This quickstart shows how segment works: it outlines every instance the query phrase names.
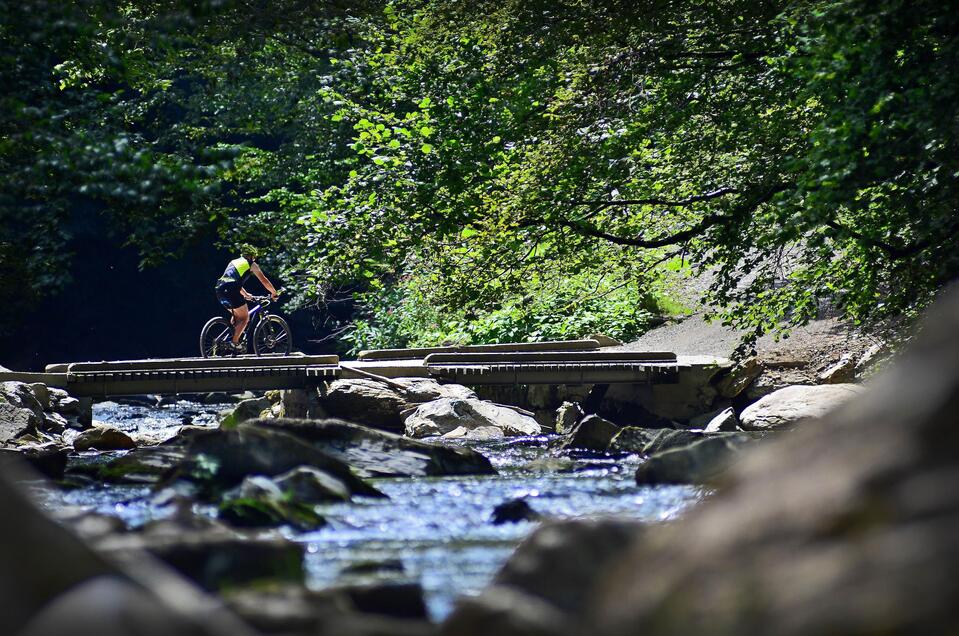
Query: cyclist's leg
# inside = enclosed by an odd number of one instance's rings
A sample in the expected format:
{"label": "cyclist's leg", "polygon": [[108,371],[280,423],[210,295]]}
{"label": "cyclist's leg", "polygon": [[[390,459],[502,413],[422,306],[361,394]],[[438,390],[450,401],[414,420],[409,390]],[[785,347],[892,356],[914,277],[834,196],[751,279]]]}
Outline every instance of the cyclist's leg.
{"label": "cyclist's leg", "polygon": [[246,304],[242,304],[232,310],[234,318],[234,326],[233,343],[238,345],[242,334],[249,322],[249,310]]}

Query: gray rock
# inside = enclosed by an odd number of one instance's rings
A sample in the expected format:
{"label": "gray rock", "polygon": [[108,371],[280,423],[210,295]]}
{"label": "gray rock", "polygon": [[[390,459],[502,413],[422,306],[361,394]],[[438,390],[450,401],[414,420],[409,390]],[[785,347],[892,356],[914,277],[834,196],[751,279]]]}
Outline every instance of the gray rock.
{"label": "gray rock", "polygon": [[68,420],[58,413],[53,412],[43,413],[43,418],[42,423],[38,426],[39,430],[49,433],[56,434],[62,434],[68,426]]}
{"label": "gray rock", "polygon": [[288,525],[302,531],[310,531],[323,526],[326,522],[315,510],[312,504],[295,500],[275,482],[266,476],[254,475],[245,478],[237,489],[226,494],[219,506],[219,518],[233,526],[258,528]]}
{"label": "gray rock", "polygon": [[395,389],[383,383],[364,379],[353,379],[349,380],[336,380],[320,390],[320,403],[325,411],[332,416],[342,418],[384,430],[395,431],[402,431],[404,424],[400,413],[411,406],[405,396]]}
{"label": "gray rock", "polygon": [[238,485],[249,475],[277,476],[300,466],[312,466],[328,473],[343,482],[352,494],[376,497],[383,497],[380,492],[355,475],[347,463],[284,431],[257,425],[275,420],[259,420],[253,423],[244,423],[231,430],[218,430],[197,436],[190,440],[187,449],[187,459],[176,468],[174,478],[197,484],[208,496]]}
{"label": "gray rock", "polygon": [[199,530],[182,528],[177,532],[134,532],[109,535],[94,543],[95,548],[117,558],[129,559],[133,555],[146,552],[162,561],[207,590],[218,591],[226,587],[261,581],[302,581],[303,575],[303,546],[273,535],[246,536],[218,527]]}
{"label": "gray rock", "polygon": [[301,466],[274,478],[274,484],[289,498],[300,503],[313,504],[323,503],[331,501],[349,501],[351,497],[349,489],[338,479],[329,474],[310,466]]}
{"label": "gray rock", "polygon": [[460,426],[442,435],[441,439],[487,440],[497,439],[505,437],[503,430],[494,426],[482,426],[470,429]]}
{"label": "gray rock", "polygon": [[0,449],[0,467],[6,461],[23,461],[43,476],[57,480],[62,478],[68,462],[69,449],[54,443],[49,443],[41,445],[24,447],[13,450]]}
{"label": "gray rock", "polygon": [[[0,401],[0,445],[8,444],[25,435],[34,435],[42,421],[40,416],[30,409],[20,407],[6,401]],[[4,399],[0,395],[0,400]]]}
{"label": "gray rock", "polygon": [[580,404],[576,402],[565,402],[557,409],[556,414],[554,428],[555,432],[561,434],[565,434],[571,431],[575,426],[585,415],[585,414]]}
{"label": "gray rock", "polygon": [[222,425],[226,427],[231,427],[250,420],[259,418],[263,412],[271,408],[271,402],[266,398],[251,398],[238,402],[234,408],[223,418]]}
{"label": "gray rock", "polygon": [[752,357],[741,362],[720,377],[716,384],[717,390],[720,396],[730,399],[737,397],[747,389],[762,372],[763,368],[758,358]]}
{"label": "gray rock", "polygon": [[673,448],[683,447],[707,437],[703,432],[680,429],[679,430],[667,429],[653,429],[653,434],[650,440],[641,450],[642,454],[647,455],[652,455]]}
{"label": "gray rock", "polygon": [[611,520],[582,520],[545,524],[532,533],[516,550],[494,579],[493,583],[478,596],[460,600],[452,613],[441,626],[440,633],[451,636],[509,635],[587,633],[571,631],[571,618],[582,612],[590,598],[582,592],[594,584],[604,567],[618,559],[636,539],[642,527],[638,522]]}
{"label": "gray rock", "polygon": [[740,415],[740,425],[745,430],[770,430],[789,427],[804,419],[821,417],[864,390],[861,386],[849,384],[806,386],[801,385],[791,386],[774,392],[746,408]]}
{"label": "gray rock", "polygon": [[664,429],[649,428],[630,426],[619,429],[613,437],[608,446],[609,452],[624,453],[634,453],[643,454],[645,449]]}
{"label": "gray rock", "polygon": [[848,354],[841,357],[839,361],[819,373],[817,377],[818,382],[825,384],[831,384],[850,383],[855,379],[856,369],[856,361]]}
{"label": "gray rock", "polygon": [[105,426],[96,426],[79,434],[73,442],[74,451],[81,452],[91,450],[129,450],[136,447],[136,443],[130,436],[116,428]]}
{"label": "gray rock", "polygon": [[491,515],[491,522],[495,525],[501,525],[507,523],[515,523],[521,521],[537,521],[542,519],[542,515],[533,509],[525,499],[520,498],[510,500],[497,505],[494,509]]}
{"label": "gray rock", "polygon": [[40,382],[28,384],[34,396],[43,411],[51,409],[50,392],[46,385]]}
{"label": "gray rock", "polygon": [[79,399],[70,396],[59,399],[54,407],[55,411],[63,415],[79,415],[81,412],[81,403]]}
{"label": "gray rock", "polygon": [[252,586],[224,591],[224,599],[229,608],[249,624],[264,634],[277,634],[331,636],[340,634],[354,636],[426,636],[435,632],[426,618],[422,590],[418,584],[377,583],[362,585],[340,585],[316,591],[297,584],[265,586]]}
{"label": "gray rock", "polygon": [[255,426],[282,431],[351,466],[357,476],[363,477],[422,476],[480,474],[495,474],[488,459],[472,449],[429,443],[335,419],[315,420],[280,419],[265,419],[253,423]]}
{"label": "gray rock", "polygon": [[497,427],[507,436],[534,435],[541,433],[541,428],[534,418],[517,412],[511,409],[475,399],[443,398],[419,405],[405,420],[406,435],[416,438],[444,435],[460,427],[466,431],[482,427]]}
{"label": "gray rock", "polygon": [[636,480],[638,484],[704,484],[713,480],[728,469],[743,445],[753,441],[751,437],[732,434],[701,439],[685,446],[675,447],[653,454],[637,469]]}
{"label": "gray rock", "polygon": [[596,415],[589,415],[584,418],[571,430],[563,444],[563,448],[573,448],[590,450],[602,452],[607,450],[612,440],[621,429],[611,422]]}
{"label": "gray rock", "polygon": [[732,432],[737,430],[739,421],[734,409],[729,407],[716,414],[706,425],[703,429],[704,433],[723,432]]}

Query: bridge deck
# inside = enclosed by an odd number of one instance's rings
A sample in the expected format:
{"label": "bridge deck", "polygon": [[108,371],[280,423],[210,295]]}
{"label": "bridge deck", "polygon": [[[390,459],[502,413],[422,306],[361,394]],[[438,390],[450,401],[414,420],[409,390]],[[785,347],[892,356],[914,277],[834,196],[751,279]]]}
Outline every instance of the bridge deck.
{"label": "bridge deck", "polygon": [[399,359],[340,361],[337,356],[246,356],[210,359],[194,358],[65,363],[49,365],[44,373],[0,373],[0,381],[15,380],[44,383],[66,389],[78,397],[103,397],[136,394],[165,394],[305,388],[338,378],[364,378],[372,374],[390,378],[417,377],[473,385],[496,384],[585,384],[630,383],[670,384],[678,382],[684,368],[717,364],[717,360],[677,359],[675,354],[664,352],[629,352],[602,350],[531,351],[495,350],[465,353],[449,352],[432,353],[421,359]]}

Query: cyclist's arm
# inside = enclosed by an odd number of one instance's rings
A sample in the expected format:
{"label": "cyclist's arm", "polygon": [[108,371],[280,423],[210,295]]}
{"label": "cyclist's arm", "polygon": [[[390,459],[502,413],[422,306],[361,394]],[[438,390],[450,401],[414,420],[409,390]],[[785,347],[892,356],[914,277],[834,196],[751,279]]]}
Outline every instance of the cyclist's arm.
{"label": "cyclist's arm", "polygon": [[270,292],[271,296],[275,299],[278,294],[275,288],[262,271],[258,264],[254,262],[251,266],[251,270],[264,287]]}

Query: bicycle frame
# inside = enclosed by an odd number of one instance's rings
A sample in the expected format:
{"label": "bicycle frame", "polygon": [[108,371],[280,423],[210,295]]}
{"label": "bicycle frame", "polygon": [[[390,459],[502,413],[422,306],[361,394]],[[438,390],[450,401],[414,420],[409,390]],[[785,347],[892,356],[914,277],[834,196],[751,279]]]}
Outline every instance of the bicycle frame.
{"label": "bicycle frame", "polygon": [[[241,334],[241,340],[242,342],[250,331],[261,321],[270,315],[268,311],[261,302],[257,302],[249,311],[249,319],[246,327]],[[232,340],[233,333],[232,329],[227,331],[217,339],[217,342],[225,343]],[[232,312],[228,312],[231,317],[231,326],[233,317]]]}

